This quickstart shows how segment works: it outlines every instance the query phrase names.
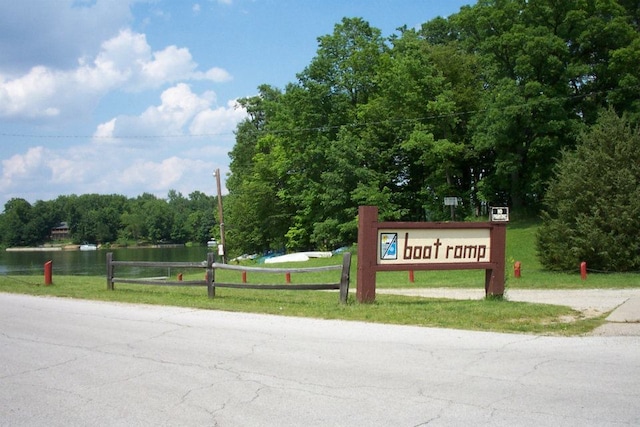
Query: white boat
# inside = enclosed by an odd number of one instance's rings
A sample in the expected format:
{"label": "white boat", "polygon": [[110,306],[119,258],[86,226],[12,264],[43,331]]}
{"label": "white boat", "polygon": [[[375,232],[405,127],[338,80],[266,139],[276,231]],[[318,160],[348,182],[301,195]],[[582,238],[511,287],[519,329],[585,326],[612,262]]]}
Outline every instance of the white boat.
{"label": "white boat", "polygon": [[97,250],[97,245],[95,244],[89,244],[88,243],[80,245],[79,249],[82,251],[90,251]]}
{"label": "white boat", "polygon": [[305,252],[299,252],[268,258],[263,262],[268,263],[293,262],[300,262],[307,261],[311,258],[329,258],[333,255],[331,252],[317,251],[307,251]]}
{"label": "white boat", "polygon": [[293,253],[264,259],[265,264],[277,263],[288,262],[297,262],[308,261],[309,257],[303,253]]}
{"label": "white boat", "polygon": [[331,258],[332,254],[332,252],[318,251],[310,251],[308,252],[300,252],[303,254],[309,257],[310,258]]}

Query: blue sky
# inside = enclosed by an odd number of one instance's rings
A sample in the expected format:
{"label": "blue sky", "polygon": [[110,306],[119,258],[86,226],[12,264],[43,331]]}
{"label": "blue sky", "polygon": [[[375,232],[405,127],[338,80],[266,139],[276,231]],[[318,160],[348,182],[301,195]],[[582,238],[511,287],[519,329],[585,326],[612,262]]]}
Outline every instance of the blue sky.
{"label": "blue sky", "polygon": [[137,196],[147,192],[163,198],[172,188],[186,196],[195,190],[215,195],[214,169],[220,168],[223,176],[228,172],[228,153],[234,145],[233,130],[245,116],[234,100],[255,94],[262,83],[282,88],[309,64],[317,51],[317,38],[330,33],[343,17],[361,17],[390,37],[399,26],[415,27],[437,16],[447,17],[473,1],[465,0],[133,0],[22,0],[0,2],[0,211],[9,199],[16,197],[30,201],[51,200],[60,195],[93,193]]}

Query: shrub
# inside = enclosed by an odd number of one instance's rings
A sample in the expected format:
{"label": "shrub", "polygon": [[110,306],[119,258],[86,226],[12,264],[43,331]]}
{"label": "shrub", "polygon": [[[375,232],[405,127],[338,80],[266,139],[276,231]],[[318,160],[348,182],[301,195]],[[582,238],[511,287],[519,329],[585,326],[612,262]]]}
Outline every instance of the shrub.
{"label": "shrub", "polygon": [[551,270],[576,270],[581,261],[586,261],[590,269],[606,271],[625,271],[640,270],[640,134],[638,128],[633,129],[625,119],[618,116],[612,109],[602,113],[597,123],[581,136],[575,151],[565,151],[556,167],[555,176],[548,189],[545,199],[546,210],[542,214],[543,223],[538,232],[537,239],[538,254],[542,265]]}

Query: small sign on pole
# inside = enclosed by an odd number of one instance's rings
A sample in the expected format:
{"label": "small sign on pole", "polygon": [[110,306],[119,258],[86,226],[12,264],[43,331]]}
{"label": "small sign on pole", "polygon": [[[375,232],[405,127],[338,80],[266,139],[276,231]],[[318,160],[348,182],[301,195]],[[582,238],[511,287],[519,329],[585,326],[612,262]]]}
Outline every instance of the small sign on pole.
{"label": "small sign on pole", "polygon": [[509,220],[509,208],[507,207],[492,207],[491,210],[491,221],[494,222],[508,222]]}
{"label": "small sign on pole", "polygon": [[445,197],[444,200],[444,205],[450,207],[451,219],[453,222],[455,219],[455,209],[458,205],[460,203],[460,199],[457,197]]}

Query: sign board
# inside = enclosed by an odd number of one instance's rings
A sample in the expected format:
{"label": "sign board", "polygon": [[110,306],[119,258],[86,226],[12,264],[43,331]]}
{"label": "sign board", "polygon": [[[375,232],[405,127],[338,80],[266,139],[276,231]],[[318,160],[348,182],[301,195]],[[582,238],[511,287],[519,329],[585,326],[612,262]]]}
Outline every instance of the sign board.
{"label": "sign board", "polygon": [[492,207],[491,210],[491,221],[494,222],[508,222],[509,220],[509,211],[508,207]]}
{"label": "sign board", "polygon": [[491,247],[490,229],[486,228],[478,229],[405,229],[389,230],[383,229],[379,230],[379,249],[377,264],[433,264],[489,262]]}
{"label": "sign board", "polygon": [[447,206],[458,206],[459,202],[459,198],[457,197],[445,197],[444,200],[444,205]]}
{"label": "sign board", "polygon": [[505,282],[506,223],[508,219],[508,210],[504,208],[495,208],[496,220],[489,222],[378,222],[378,208],[374,206],[360,206],[358,212],[358,237],[357,298],[359,302],[371,302],[375,301],[376,276],[377,272],[428,270],[456,270],[465,269],[484,270],[485,295],[503,295]]}

